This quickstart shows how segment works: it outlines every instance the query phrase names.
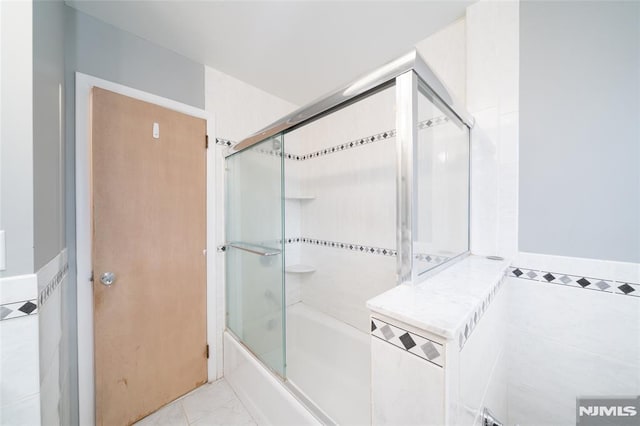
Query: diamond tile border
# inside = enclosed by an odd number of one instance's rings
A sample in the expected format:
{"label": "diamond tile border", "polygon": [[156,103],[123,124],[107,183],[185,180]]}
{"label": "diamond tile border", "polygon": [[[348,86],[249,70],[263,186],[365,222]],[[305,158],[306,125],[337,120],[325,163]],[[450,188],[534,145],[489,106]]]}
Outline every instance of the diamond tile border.
{"label": "diamond tile border", "polygon": [[[396,132],[395,128],[375,134],[356,139],[340,144],[325,148],[305,154],[296,154],[286,153],[282,154],[280,150],[268,150],[257,148],[256,151],[264,154],[277,156],[284,155],[285,159],[299,161],[303,161],[367,145],[375,142],[387,140],[396,137]],[[418,130],[430,128],[446,123],[450,120],[446,115],[418,122]],[[216,145],[228,147],[235,146],[237,142],[222,138],[216,138]]]}
{"label": "diamond tile border", "polygon": [[397,251],[394,249],[363,245],[356,243],[340,242],[303,237],[297,237],[295,238],[287,238],[285,242],[288,244],[295,243],[301,243],[333,248],[341,249],[364,253],[365,254],[372,254],[376,255],[389,256],[393,257],[397,255]]}
{"label": "diamond tile border", "polygon": [[640,284],[623,281],[618,281],[601,278],[596,278],[542,270],[529,269],[521,267],[509,267],[508,276],[515,278],[544,283],[560,285],[582,289],[629,296],[636,297],[640,297]]}
{"label": "diamond tile border", "polygon": [[222,138],[216,138],[216,145],[230,147],[236,144],[236,142],[233,142],[230,140]]}
{"label": "diamond tile border", "polygon": [[501,278],[491,290],[480,305],[469,318],[468,318],[464,327],[458,334],[457,339],[459,348],[461,351],[474,330],[480,321],[481,318],[486,312],[501,288],[506,281],[509,271],[505,271],[505,275]]}
{"label": "diamond tile border", "polygon": [[[341,249],[358,252],[365,254],[388,256],[393,257],[397,256],[397,251],[394,249],[364,245],[357,243],[340,242],[303,237],[293,237],[284,239],[286,244],[301,243],[316,245],[331,248]],[[414,258],[422,262],[437,265],[444,263],[450,259],[450,257],[424,253],[419,253],[414,255]]]}
{"label": "diamond tile border", "polygon": [[63,280],[66,276],[68,272],[69,267],[66,261],[59,270],[47,284],[39,293],[38,299],[39,303],[39,306],[43,306],[53,292]]}
{"label": "diamond tile border", "polygon": [[440,367],[444,367],[444,346],[441,344],[414,333],[401,328],[374,317],[371,317],[371,336],[391,344]]}
{"label": "diamond tile border", "polygon": [[346,142],[347,143],[340,144],[312,152],[308,154],[299,155],[287,154],[285,158],[300,161],[302,161],[327,155],[367,145],[375,142],[382,141],[396,137],[396,130],[389,130],[380,133]]}
{"label": "diamond tile border", "polygon": [[1,321],[32,315],[37,315],[38,309],[37,299],[28,300],[1,305],[0,306],[0,321]]}

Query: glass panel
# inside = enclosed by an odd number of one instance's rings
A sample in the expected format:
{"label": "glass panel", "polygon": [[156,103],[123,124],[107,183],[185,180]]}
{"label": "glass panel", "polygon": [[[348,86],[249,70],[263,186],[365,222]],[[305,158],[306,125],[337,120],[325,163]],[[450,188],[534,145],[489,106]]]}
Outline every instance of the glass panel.
{"label": "glass panel", "polygon": [[283,256],[282,201],[282,136],[278,135],[226,159],[227,185],[226,237],[227,243],[226,264],[227,325],[244,344],[273,371],[282,376],[285,372],[283,300]]}
{"label": "glass panel", "polygon": [[414,240],[414,268],[421,274],[469,250],[469,129],[464,125],[426,88],[421,85],[418,95],[418,133],[416,190],[417,198],[416,236]]}
{"label": "glass panel", "polygon": [[287,379],[336,423],[349,425],[370,423],[370,327],[367,300],[396,286],[396,206],[395,87],[388,87],[285,134],[285,190],[287,322]]}

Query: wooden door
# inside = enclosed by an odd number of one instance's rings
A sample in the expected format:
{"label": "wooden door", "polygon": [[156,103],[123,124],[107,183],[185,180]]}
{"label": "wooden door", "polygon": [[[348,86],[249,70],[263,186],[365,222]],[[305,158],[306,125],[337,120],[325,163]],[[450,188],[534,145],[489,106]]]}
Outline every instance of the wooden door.
{"label": "wooden door", "polygon": [[[108,426],[129,425],[207,381],[206,299],[206,124],[204,120],[95,87],[92,91],[91,135],[94,299],[94,325],[96,424]],[[116,279],[108,286],[102,283],[101,276],[111,271]],[[154,122],[159,126],[159,138],[153,137]]]}

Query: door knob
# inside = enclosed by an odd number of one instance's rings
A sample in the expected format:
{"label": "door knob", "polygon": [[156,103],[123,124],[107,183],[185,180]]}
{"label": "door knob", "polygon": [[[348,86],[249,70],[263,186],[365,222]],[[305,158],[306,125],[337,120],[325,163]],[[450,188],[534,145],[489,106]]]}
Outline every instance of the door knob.
{"label": "door knob", "polygon": [[115,279],[115,274],[112,272],[104,272],[100,277],[100,281],[106,286],[110,286],[114,283]]}

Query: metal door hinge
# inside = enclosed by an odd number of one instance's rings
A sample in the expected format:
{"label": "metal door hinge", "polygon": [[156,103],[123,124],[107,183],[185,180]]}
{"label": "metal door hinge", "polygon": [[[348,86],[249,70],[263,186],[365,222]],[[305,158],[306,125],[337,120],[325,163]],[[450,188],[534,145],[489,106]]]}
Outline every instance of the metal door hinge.
{"label": "metal door hinge", "polygon": [[209,359],[209,346],[207,343],[206,348],[206,358]]}
{"label": "metal door hinge", "polygon": [[207,134],[205,137],[205,148],[208,149],[209,143],[209,138]]}
{"label": "metal door hinge", "polygon": [[89,280],[91,282],[95,281],[94,280],[94,273],[95,272],[91,271],[91,274]]}

